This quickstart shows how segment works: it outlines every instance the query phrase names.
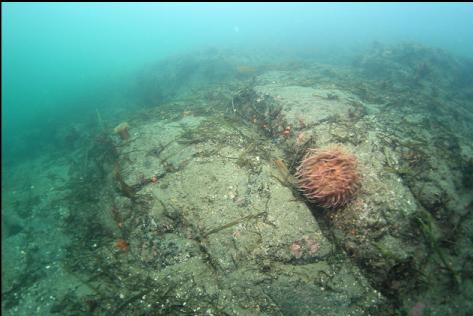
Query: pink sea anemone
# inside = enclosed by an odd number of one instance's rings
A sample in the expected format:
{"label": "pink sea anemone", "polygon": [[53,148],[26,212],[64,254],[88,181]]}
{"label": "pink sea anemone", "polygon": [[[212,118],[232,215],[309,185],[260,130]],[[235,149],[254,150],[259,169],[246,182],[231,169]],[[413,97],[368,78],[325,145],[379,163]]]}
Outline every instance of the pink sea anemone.
{"label": "pink sea anemone", "polygon": [[360,178],[357,168],[357,160],[355,156],[339,146],[332,146],[321,149],[309,149],[298,168],[296,174],[298,186],[306,197],[312,202],[328,208],[334,208],[345,205],[349,202],[360,187]]}

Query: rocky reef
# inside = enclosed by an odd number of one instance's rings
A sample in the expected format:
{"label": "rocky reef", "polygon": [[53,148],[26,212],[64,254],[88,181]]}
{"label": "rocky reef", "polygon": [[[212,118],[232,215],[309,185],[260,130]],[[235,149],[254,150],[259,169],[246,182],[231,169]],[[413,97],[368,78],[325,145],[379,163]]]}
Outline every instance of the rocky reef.
{"label": "rocky reef", "polygon": [[[377,43],[353,60],[349,67],[307,61],[261,62],[270,58],[253,58],[212,50],[190,57],[180,56],[142,72],[139,82],[147,82],[135,91],[148,106],[130,113],[127,120],[134,131],[125,143],[111,131],[97,128],[98,133],[82,137],[70,159],[62,158],[61,169],[42,160],[38,169],[52,176],[37,177],[10,190],[2,187],[14,203],[1,206],[9,210],[33,209],[5,222],[6,242],[24,245],[9,250],[4,269],[3,311],[11,314],[32,312],[34,298],[48,314],[291,315],[460,315],[472,310],[472,214],[473,108],[468,70],[472,63],[417,44],[384,45]],[[346,193],[319,202],[301,189],[300,180],[313,166],[297,168],[311,159],[306,153],[311,149],[322,149],[332,144],[341,144],[348,156],[343,166],[353,173],[343,185],[352,185]],[[48,223],[60,228],[65,241],[56,264],[43,264],[51,260],[41,246],[55,253],[48,242],[24,244],[26,238]],[[10,175],[23,180],[29,166],[23,166]],[[21,278],[14,280],[16,268],[24,271]],[[44,217],[49,209],[61,216]],[[43,224],[28,225],[33,218]],[[123,121],[121,116],[110,127]]]}

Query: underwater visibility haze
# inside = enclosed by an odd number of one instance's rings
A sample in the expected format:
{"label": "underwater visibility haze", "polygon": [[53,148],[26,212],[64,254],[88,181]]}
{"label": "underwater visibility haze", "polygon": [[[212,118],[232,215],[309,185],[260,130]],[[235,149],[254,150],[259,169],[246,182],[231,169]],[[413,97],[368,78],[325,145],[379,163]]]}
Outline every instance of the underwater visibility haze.
{"label": "underwater visibility haze", "polygon": [[2,314],[11,315],[473,315],[473,3],[2,3]]}

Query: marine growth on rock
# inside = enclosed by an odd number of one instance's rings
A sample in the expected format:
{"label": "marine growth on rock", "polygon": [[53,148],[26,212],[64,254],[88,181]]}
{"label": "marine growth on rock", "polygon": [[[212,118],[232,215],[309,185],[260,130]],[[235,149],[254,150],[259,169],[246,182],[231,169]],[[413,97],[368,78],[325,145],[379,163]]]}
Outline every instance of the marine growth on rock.
{"label": "marine growth on rock", "polygon": [[340,146],[330,146],[330,147],[319,149],[309,149],[298,168],[296,174],[298,187],[309,201],[328,208],[334,208],[342,206],[348,203],[353,197],[360,187],[360,177],[357,168],[357,159],[353,154],[349,153]]}

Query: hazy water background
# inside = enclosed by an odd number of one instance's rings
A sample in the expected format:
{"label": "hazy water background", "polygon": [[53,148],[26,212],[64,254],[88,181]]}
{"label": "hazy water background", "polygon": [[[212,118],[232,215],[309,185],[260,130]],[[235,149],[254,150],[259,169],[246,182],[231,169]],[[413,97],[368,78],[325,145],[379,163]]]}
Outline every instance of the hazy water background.
{"label": "hazy water background", "polygon": [[[471,144],[473,61],[473,3],[352,4],[264,3],[251,4],[71,3],[2,3],[2,262],[2,309],[16,315],[30,315],[40,308],[54,312],[84,309],[84,292],[74,290],[71,297],[65,287],[77,287],[77,270],[92,276],[110,250],[118,260],[107,264],[134,269],[124,258],[137,254],[141,263],[163,267],[177,256],[194,253],[175,249],[174,245],[192,240],[193,227],[209,227],[208,237],[218,222],[223,228],[234,222],[234,206],[250,213],[258,198],[250,181],[239,199],[229,200],[228,217],[214,223],[212,202],[205,200],[195,208],[200,216],[186,215],[197,222],[179,226],[182,212],[172,222],[178,228],[169,230],[167,218],[153,215],[156,209],[141,208],[130,185],[151,192],[173,207],[175,197],[182,198],[180,186],[173,187],[173,175],[181,166],[166,163],[174,151],[178,157],[187,144],[212,137],[205,146],[212,157],[217,141],[225,142],[219,131],[234,105],[245,115],[244,104],[261,84],[278,100],[286,90],[284,108],[289,111],[309,94],[308,107],[317,119],[330,102],[349,106],[338,94],[358,97],[364,104],[351,104],[347,115],[354,121],[349,124],[336,116],[336,105],[329,113],[341,127],[330,139],[345,139],[344,130],[356,124],[376,133],[372,147],[358,146],[359,157],[378,151],[386,178],[371,177],[370,181],[395,178],[386,192],[369,193],[366,201],[383,200],[383,206],[372,210],[374,215],[391,205],[388,198],[380,198],[380,193],[397,201],[408,188],[420,204],[411,218],[393,217],[382,226],[385,231],[398,226],[410,234],[386,240],[386,245],[395,245],[403,273],[391,267],[390,250],[384,258],[382,270],[376,261],[364,268],[367,277],[399,313],[421,315],[426,307],[440,315],[473,309],[471,294],[471,253],[473,164]],[[127,295],[143,285],[127,272],[120,287],[100,277],[96,282],[117,296],[98,295],[88,306],[105,312],[122,299],[117,291],[126,288]],[[375,224],[358,244],[361,259],[378,258],[377,231]],[[266,140],[287,151],[293,140],[285,134],[287,124],[282,123]],[[123,141],[112,129],[120,122],[130,122],[131,142]],[[156,256],[147,236],[155,234],[154,219],[169,237],[153,239],[160,245]],[[239,157],[237,164],[207,165],[223,172],[237,170],[247,177]],[[181,184],[189,185],[201,174],[183,166]],[[286,243],[296,248],[305,237],[281,241],[281,252],[287,251]],[[214,196],[227,196],[226,176],[214,186],[223,190]],[[134,151],[143,153],[130,170],[126,164]],[[320,214],[311,215],[326,226],[340,227],[338,222],[329,222]],[[165,277],[144,287],[165,289]],[[292,236],[292,226],[277,228],[281,236]],[[442,238],[429,234],[437,224],[445,233]],[[301,130],[294,142],[304,137],[304,118],[297,120]],[[339,304],[314,302],[312,306],[338,308]],[[145,230],[135,225],[135,218],[149,221]],[[171,277],[176,279],[188,268],[192,273],[196,265],[190,264]],[[453,260],[453,267],[439,274],[439,268],[449,268],[442,256]],[[325,133],[324,118],[320,118],[321,125],[310,133]],[[336,274],[346,284],[351,283],[349,274]],[[215,259],[227,246],[217,243]],[[246,157],[249,146],[240,155],[232,144],[235,156]],[[346,226],[347,240],[351,241],[353,229]],[[117,238],[125,242],[126,250],[117,247]],[[416,251],[405,250],[403,237]],[[405,253],[415,256],[415,261],[404,261]],[[355,135],[352,142],[362,142],[364,135]],[[148,179],[152,172],[160,177],[158,182]],[[278,153],[270,156],[285,165]],[[188,198],[193,206],[197,199],[191,193]],[[311,292],[300,299],[319,297]],[[292,206],[281,205],[282,215]],[[417,294],[418,284],[428,289]],[[247,175],[257,177],[252,166]],[[247,126],[245,119],[234,126]],[[265,173],[257,180],[267,182]],[[399,163],[389,158],[396,153]],[[207,121],[193,128],[205,116]],[[453,283],[462,287],[455,293]],[[452,234],[458,238],[453,248]],[[258,130],[253,114],[252,126]],[[164,148],[170,152],[161,158]],[[92,305],[104,299],[100,307]],[[374,304],[369,296],[360,295]],[[296,161],[290,154],[284,158]],[[264,269],[256,262],[256,270]],[[272,254],[267,258],[280,260]],[[154,295],[147,300],[158,301]]]}
{"label": "hazy water background", "polygon": [[48,141],[53,142],[54,130],[58,127],[93,114],[95,109],[114,105],[103,102],[118,91],[125,91],[132,84],[134,71],[170,55],[189,52],[202,48],[236,48],[303,57],[330,57],[353,54],[375,40],[385,43],[411,41],[445,49],[456,55],[473,57],[473,44],[471,31],[473,27],[473,5],[466,3],[437,3],[373,4],[369,3],[347,4],[257,4],[130,4],[8,3],[2,5],[2,146],[4,153],[2,163],[30,156],[48,149]]}

